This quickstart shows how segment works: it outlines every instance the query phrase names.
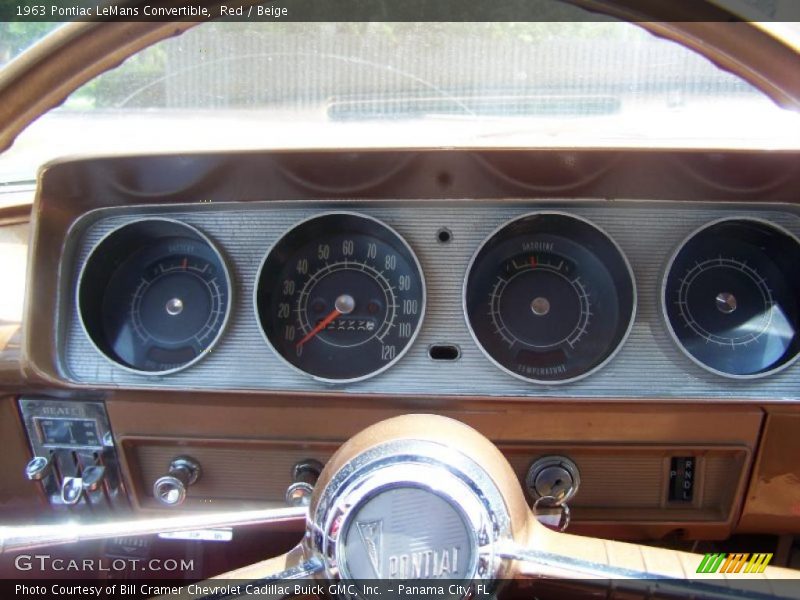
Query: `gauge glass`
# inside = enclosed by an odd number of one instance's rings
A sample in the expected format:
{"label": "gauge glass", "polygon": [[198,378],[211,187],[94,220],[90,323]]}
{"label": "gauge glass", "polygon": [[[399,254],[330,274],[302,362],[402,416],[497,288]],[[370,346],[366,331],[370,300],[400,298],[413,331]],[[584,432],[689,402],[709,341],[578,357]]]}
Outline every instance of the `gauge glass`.
{"label": "gauge glass", "polygon": [[797,358],[799,351],[800,283],[796,275],[800,257],[800,242],[789,233],[765,222],[751,219],[726,219],[711,224],[692,234],[676,252],[665,275],[662,297],[663,308],[669,330],[683,351],[698,364],[715,373],[732,377],[759,377],[787,366]]}
{"label": "gauge glass", "polygon": [[230,309],[230,280],[222,258],[211,242],[196,229],[175,221],[151,219],[126,225],[110,233],[92,251],[80,278],[78,299],[82,323],[90,339],[103,354],[122,367],[145,374],[164,374],[187,367],[208,352],[221,334]]}
{"label": "gauge glass", "polygon": [[328,213],[302,222],[283,236],[267,254],[259,274],[255,300],[259,320],[267,341],[281,358],[297,369],[319,380],[331,382],[357,381],[380,373],[396,362],[408,350],[420,327],[425,309],[425,283],[418,261],[410,247],[394,230],[373,218],[352,213]]}
{"label": "gauge glass", "polygon": [[585,220],[562,213],[542,212],[521,217],[503,226],[489,237],[474,256],[464,286],[464,308],[469,327],[478,345],[495,364],[516,377],[539,383],[564,383],[584,377],[604,365],[620,346],[631,328],[635,307],[635,288],[630,267],[619,249],[607,235]]}

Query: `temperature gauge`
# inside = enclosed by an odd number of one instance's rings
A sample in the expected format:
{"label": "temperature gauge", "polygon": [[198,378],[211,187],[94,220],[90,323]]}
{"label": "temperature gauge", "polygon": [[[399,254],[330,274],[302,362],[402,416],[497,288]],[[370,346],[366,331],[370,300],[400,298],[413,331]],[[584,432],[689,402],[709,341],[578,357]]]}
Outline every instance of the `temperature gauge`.
{"label": "temperature gauge", "polygon": [[503,226],[488,238],[473,258],[464,286],[464,309],[471,332],[485,354],[502,369],[519,378],[538,383],[565,383],[589,375],[607,362],[618,349],[630,330],[635,310],[635,289],[631,270],[620,250],[606,234],[585,220],[563,213],[543,212],[521,217]]}

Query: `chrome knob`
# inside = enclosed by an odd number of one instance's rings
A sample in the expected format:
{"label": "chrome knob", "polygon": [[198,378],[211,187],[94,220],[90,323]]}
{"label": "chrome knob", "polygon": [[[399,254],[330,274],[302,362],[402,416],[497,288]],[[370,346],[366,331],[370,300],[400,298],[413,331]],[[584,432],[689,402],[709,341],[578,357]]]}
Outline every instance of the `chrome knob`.
{"label": "chrome knob", "polygon": [[101,489],[106,473],[106,466],[94,465],[85,468],[82,473],[82,486],[85,492],[93,492]]}
{"label": "chrome knob", "polygon": [[81,500],[84,491],[82,477],[65,477],[62,484],[61,491],[61,499],[64,504],[69,506],[77,504]]}
{"label": "chrome knob", "polygon": [[182,504],[186,498],[188,487],[194,484],[199,478],[201,474],[201,469],[199,463],[190,457],[183,456],[174,458],[170,465],[168,474],[156,480],[153,487],[153,496],[161,503],[167,506],[177,506]]}
{"label": "chrome knob", "polygon": [[52,472],[53,465],[50,457],[40,456],[36,456],[27,463],[24,473],[27,479],[33,481],[38,481],[43,479]]}
{"label": "chrome knob", "polygon": [[308,506],[317,480],[322,470],[323,466],[320,462],[312,459],[308,459],[295,464],[292,471],[293,478],[293,482],[287,489],[285,495],[285,501],[290,506]]}
{"label": "chrome knob", "polygon": [[285,496],[285,500],[288,506],[309,506],[311,497],[313,492],[313,486],[305,482],[295,482],[288,487]]}

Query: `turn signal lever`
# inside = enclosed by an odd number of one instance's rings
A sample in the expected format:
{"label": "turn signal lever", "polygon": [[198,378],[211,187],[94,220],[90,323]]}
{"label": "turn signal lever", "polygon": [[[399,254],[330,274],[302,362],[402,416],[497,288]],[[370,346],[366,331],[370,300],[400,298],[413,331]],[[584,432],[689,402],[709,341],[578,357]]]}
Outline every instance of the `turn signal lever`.
{"label": "turn signal lever", "polygon": [[201,476],[201,468],[199,463],[191,457],[180,456],[173,459],[169,466],[168,474],[157,479],[153,486],[153,496],[161,503],[167,506],[177,506],[183,504],[186,498],[188,488],[196,482]]}

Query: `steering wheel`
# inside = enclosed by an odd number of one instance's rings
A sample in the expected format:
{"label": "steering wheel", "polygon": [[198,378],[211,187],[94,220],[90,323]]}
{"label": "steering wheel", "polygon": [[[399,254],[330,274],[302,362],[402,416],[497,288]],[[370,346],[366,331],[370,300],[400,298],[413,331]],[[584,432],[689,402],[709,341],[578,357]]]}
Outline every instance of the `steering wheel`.
{"label": "steering wheel", "polygon": [[[0,528],[0,550],[7,551],[80,540],[207,527],[284,521],[306,515],[305,535],[299,545],[287,554],[232,571],[188,588],[189,596],[223,598],[251,595],[253,589],[269,590],[272,598],[291,595],[292,586],[269,587],[270,582],[312,578],[329,595],[366,598],[387,592],[375,587],[376,580],[417,581],[445,580],[449,599],[494,594],[508,580],[535,579],[534,589],[563,580],[605,596],[625,590],[635,597],[716,598],[800,598],[800,572],[744,562],[713,574],[700,573],[701,556],[672,550],[560,533],[540,524],[527,504],[519,482],[503,454],[483,435],[456,420],[434,415],[407,415],[378,422],[354,436],[335,453],[321,473],[307,508],[271,509],[53,528],[49,526]],[[225,580],[236,580],[236,586],[225,586]],[[388,585],[388,591],[398,593],[396,585]]]}
{"label": "steering wheel", "polygon": [[[470,598],[496,593],[505,581],[525,579],[553,582],[569,580],[573,593],[576,582],[606,598],[610,592],[629,591],[636,597],[715,598],[798,598],[800,572],[772,567],[762,568],[743,562],[734,569],[721,568],[717,574],[698,573],[702,557],[684,552],[556,532],[540,524],[527,504],[518,479],[503,454],[483,435],[456,420],[434,415],[407,415],[378,422],[353,437],[336,452],[321,473],[307,508],[271,509],[53,528],[49,526],[0,528],[0,552],[82,540],[216,526],[279,522],[306,515],[306,532],[300,544],[287,554],[232,571],[188,588],[188,596],[220,599],[251,595],[253,589],[268,590],[272,598],[294,595],[291,586],[269,587],[270,582],[312,578],[327,595],[367,598],[387,592],[375,586],[376,580],[417,581],[445,580],[448,598]],[[236,580],[237,586],[225,586],[225,580]],[[388,591],[397,593],[397,586],[389,585]]]}
{"label": "steering wheel", "polygon": [[[319,477],[308,507],[275,509],[59,527],[44,526],[0,528],[0,552],[93,539],[209,527],[281,522],[305,515],[305,534],[300,544],[286,554],[229,572],[188,587],[189,597],[230,598],[268,591],[272,598],[296,595],[292,586],[269,586],[270,582],[304,579],[315,580],[324,595],[364,598],[415,589],[409,582],[446,580],[447,598],[472,598],[498,592],[505,581],[531,579],[552,583],[565,580],[606,597],[611,592],[626,591],[637,597],[680,598],[800,598],[799,571],[744,563],[714,574],[700,573],[701,556],[690,553],[556,532],[541,524],[528,506],[517,477],[504,456],[488,439],[462,422],[436,415],[405,415],[380,422],[355,435],[333,455]],[[376,579],[406,582],[404,589],[375,587]],[[225,586],[225,580],[236,580],[236,586]]]}

